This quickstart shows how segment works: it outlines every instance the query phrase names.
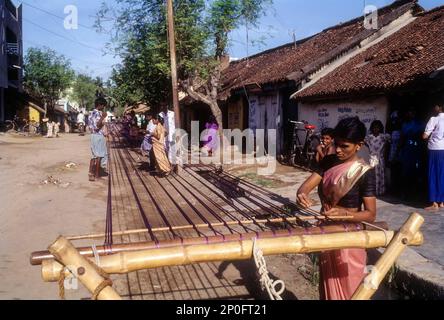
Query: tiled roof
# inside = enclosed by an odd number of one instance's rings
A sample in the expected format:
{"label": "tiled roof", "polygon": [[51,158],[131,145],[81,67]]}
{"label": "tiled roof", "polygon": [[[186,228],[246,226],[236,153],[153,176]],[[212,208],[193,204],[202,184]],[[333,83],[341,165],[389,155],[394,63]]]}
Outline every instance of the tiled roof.
{"label": "tiled roof", "polygon": [[386,39],[358,55],[312,85],[295,95],[296,99],[319,99],[342,96],[348,96],[363,93],[377,93],[405,86],[414,81],[428,76],[444,66],[444,6],[419,15],[416,20]]}
{"label": "tiled roof", "polygon": [[[238,89],[251,84],[261,85],[282,82],[290,79],[298,81],[305,75],[310,72],[307,68],[312,68],[320,59],[325,61],[332,54],[343,52],[357,45],[361,41],[377,31],[364,29],[364,19],[361,17],[325,30],[309,38],[299,41],[296,47],[291,43],[269,50],[246,59],[231,63],[229,67],[223,72],[223,81],[222,90],[220,90],[220,98],[225,99],[229,96],[232,90]],[[379,17],[381,22],[379,28],[383,27],[407,12],[412,10],[420,10],[416,0],[399,0],[390,5],[379,10]]]}

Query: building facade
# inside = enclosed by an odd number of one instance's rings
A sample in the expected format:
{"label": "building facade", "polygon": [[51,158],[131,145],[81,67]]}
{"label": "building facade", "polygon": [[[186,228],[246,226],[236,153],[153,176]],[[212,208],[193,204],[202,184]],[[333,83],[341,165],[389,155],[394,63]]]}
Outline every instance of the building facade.
{"label": "building facade", "polygon": [[10,119],[14,116],[18,107],[17,103],[18,97],[23,91],[23,59],[22,6],[16,7],[11,0],[0,0],[0,38],[1,42],[0,51],[0,122]]}
{"label": "building facade", "polygon": [[247,125],[252,129],[276,130],[277,146],[277,155],[286,153],[291,145],[294,126],[291,121],[307,121],[317,126],[317,130],[334,125],[340,118],[358,114],[369,123],[376,119],[385,120],[388,107],[387,101],[382,98],[363,99],[357,103],[344,100],[337,103],[327,102],[315,105],[290,98],[294,93],[313,85],[348,61],[396,33],[414,21],[417,14],[423,11],[416,0],[399,0],[378,10],[378,26],[374,28],[366,28],[367,15],[359,17],[324,30],[308,38],[281,46],[232,63],[223,73],[222,89],[219,96],[222,105],[226,104],[232,125],[228,122],[230,128],[240,119],[247,108]]}

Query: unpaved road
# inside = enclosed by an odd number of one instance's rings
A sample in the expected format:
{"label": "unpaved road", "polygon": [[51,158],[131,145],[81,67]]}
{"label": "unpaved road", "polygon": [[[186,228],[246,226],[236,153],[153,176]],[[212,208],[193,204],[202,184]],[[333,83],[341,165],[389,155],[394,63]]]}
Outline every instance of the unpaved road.
{"label": "unpaved road", "polygon": [[[106,202],[106,182],[92,184],[88,183],[87,174],[89,162],[89,138],[75,135],[65,135],[57,139],[13,137],[2,135],[0,141],[0,299],[58,299],[58,289],[56,285],[43,283],[40,276],[40,268],[31,266],[29,262],[30,252],[44,250],[60,235],[79,234],[102,231],[105,222]],[[60,185],[42,183],[50,176],[61,181]],[[79,291],[69,297],[75,298],[87,297],[88,293]],[[70,162],[76,163],[75,167],[68,169],[65,165]]]}
{"label": "unpaved road", "polygon": [[[40,275],[40,268],[31,266],[29,262],[30,252],[44,250],[60,235],[72,235],[98,233],[104,232],[105,224],[107,185],[106,180],[94,183],[88,182],[87,175],[89,160],[89,136],[82,137],[73,134],[54,139],[14,137],[0,134],[0,299],[58,299],[58,288],[56,283],[49,284],[42,281]],[[298,268],[310,271],[311,266],[306,256],[281,256],[267,258],[269,269],[273,275],[285,281],[287,288],[285,299],[318,299],[317,289],[298,272]],[[247,288],[255,288],[251,275],[255,271],[248,266],[230,264],[224,275],[228,280],[246,287],[252,298],[260,296]],[[67,299],[84,299],[92,296],[80,285],[80,290],[67,292]],[[130,277],[113,277],[118,291]],[[281,189],[283,195],[291,197],[295,189],[286,185]],[[49,181],[51,176],[59,183],[56,185]],[[71,169],[65,166],[70,163],[76,164]],[[182,297],[170,295],[174,298]],[[81,241],[75,244],[82,245]]]}

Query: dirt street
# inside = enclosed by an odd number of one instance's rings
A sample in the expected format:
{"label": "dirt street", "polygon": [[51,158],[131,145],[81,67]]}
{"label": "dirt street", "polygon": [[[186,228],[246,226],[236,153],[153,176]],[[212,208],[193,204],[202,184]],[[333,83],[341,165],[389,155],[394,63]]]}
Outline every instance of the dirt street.
{"label": "dirt street", "polygon": [[[15,137],[3,135],[0,139],[0,299],[58,299],[58,285],[42,283],[39,268],[30,266],[29,257],[31,252],[46,249],[58,236],[102,231],[105,222],[106,202],[106,182],[91,184],[87,182],[87,173],[89,162],[89,137],[80,137],[76,135],[64,135],[60,138],[54,139]],[[79,298],[89,296],[86,292],[78,291],[69,298]]]}
{"label": "dirt street", "polygon": [[[29,262],[30,252],[46,249],[59,235],[73,235],[99,233],[105,230],[105,222],[107,187],[106,180],[94,183],[88,182],[87,175],[89,160],[89,136],[83,137],[73,134],[54,139],[15,137],[0,134],[0,299],[58,299],[58,287],[56,283],[49,284],[42,281],[40,275],[40,268],[31,266]],[[267,258],[270,274],[285,281],[287,288],[284,299],[318,299],[317,288],[312,283],[312,265],[307,256],[281,256]],[[278,172],[276,181],[259,180],[247,171],[235,173],[287,197],[291,197],[294,192],[294,186],[302,180],[302,173]],[[255,272],[249,264],[229,264],[224,274],[224,281],[244,288],[247,299],[260,297],[253,279],[247,275]],[[80,285],[80,290],[67,292],[67,299],[87,299],[91,295]],[[113,277],[117,290],[124,294],[125,282],[138,275]],[[171,298],[180,299],[188,295],[170,294]],[[190,298],[199,299],[199,295],[189,294]],[[217,263],[215,267],[221,269],[226,266]],[[157,298],[156,294],[142,298]],[[158,297],[170,296],[165,294]],[[129,296],[124,298],[138,298]]]}

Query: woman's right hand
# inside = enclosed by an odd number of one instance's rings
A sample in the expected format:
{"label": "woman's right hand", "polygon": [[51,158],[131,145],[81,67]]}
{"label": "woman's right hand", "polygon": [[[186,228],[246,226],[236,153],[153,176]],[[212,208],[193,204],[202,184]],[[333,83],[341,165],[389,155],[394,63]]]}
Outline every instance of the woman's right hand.
{"label": "woman's right hand", "polygon": [[297,203],[305,208],[307,208],[312,207],[314,203],[313,202],[309,197],[307,194],[303,193],[299,193],[297,196]]}

